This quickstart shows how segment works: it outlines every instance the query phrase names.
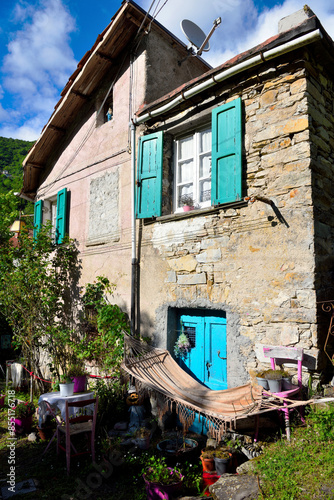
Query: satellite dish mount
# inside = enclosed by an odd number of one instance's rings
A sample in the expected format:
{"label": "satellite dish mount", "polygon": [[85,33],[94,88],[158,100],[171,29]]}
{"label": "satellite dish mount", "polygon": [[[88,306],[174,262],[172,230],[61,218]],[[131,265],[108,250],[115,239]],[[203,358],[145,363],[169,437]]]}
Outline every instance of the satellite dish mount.
{"label": "satellite dish mount", "polygon": [[190,43],[188,46],[188,50],[192,52],[194,56],[195,55],[200,56],[204,50],[205,53],[210,50],[209,40],[217,27],[221,24],[221,19],[219,16],[213,23],[213,25],[208,35],[205,34],[196,24],[191,21],[186,19],[181,21],[180,25],[183,32]]}

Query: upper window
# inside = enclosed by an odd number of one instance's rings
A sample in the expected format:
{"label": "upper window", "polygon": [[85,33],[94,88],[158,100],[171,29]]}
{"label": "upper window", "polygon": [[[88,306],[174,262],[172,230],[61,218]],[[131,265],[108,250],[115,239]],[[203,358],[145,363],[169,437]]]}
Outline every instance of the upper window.
{"label": "upper window", "polygon": [[180,211],[184,205],[200,208],[211,205],[211,137],[211,127],[204,130],[198,131],[186,137],[175,141],[175,197],[174,204],[176,211]]}
{"label": "upper window", "polygon": [[67,187],[57,192],[57,196],[49,199],[43,200],[42,199],[35,203],[34,210],[34,236],[35,238],[42,224],[51,219],[52,227],[52,236],[54,239],[56,244],[61,244],[67,231]]}
{"label": "upper window", "polygon": [[[242,199],[242,118],[241,97],[213,109],[211,115],[211,126],[180,138],[175,141],[174,200],[174,211],[181,211],[187,197],[187,203],[199,208],[221,205],[238,201]],[[136,214],[138,218],[159,217],[162,213],[163,168],[168,164],[168,157],[164,159],[163,132],[159,132],[140,137],[138,153]]]}

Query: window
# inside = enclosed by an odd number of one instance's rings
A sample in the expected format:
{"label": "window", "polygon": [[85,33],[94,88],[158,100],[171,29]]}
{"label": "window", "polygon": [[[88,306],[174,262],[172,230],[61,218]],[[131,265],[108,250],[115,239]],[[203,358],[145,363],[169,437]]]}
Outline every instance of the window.
{"label": "window", "polygon": [[[175,158],[174,206],[176,211],[181,211],[183,197],[187,195],[193,197],[193,202],[201,208],[220,205],[240,200],[242,196],[242,127],[241,98],[238,98],[213,109],[211,116],[211,126],[175,140],[176,153]],[[163,131],[140,137],[139,144],[137,171],[137,218],[146,218],[161,216],[162,191],[163,147]]]}
{"label": "window", "polygon": [[182,206],[190,202],[184,203],[185,199],[189,197],[193,200],[192,206],[201,207],[211,206],[211,127],[210,127],[175,141],[175,196],[174,205],[177,211],[182,210]]}
{"label": "window", "polygon": [[34,237],[36,237],[40,229],[42,224],[51,219],[52,227],[52,235],[55,239],[55,244],[61,244],[67,231],[67,187],[58,192],[56,197],[45,200],[42,199],[35,203],[34,210]]}

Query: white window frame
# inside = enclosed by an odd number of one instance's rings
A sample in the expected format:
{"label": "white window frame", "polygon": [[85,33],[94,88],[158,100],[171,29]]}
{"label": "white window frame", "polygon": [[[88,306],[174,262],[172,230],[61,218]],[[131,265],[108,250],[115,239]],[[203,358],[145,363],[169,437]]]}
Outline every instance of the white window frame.
{"label": "white window frame", "polygon": [[51,232],[51,238],[55,238],[56,231],[57,217],[57,196],[54,196],[54,197],[44,200],[43,207],[43,223],[44,225],[47,221],[51,221],[52,225]]}
{"label": "white window frame", "polygon": [[[204,151],[201,151],[201,133],[210,131],[212,134],[211,125],[207,125],[207,126],[182,136],[175,138],[174,143],[174,170],[175,174],[174,179],[174,212],[183,212],[183,206],[180,200],[180,191],[183,187],[185,192],[189,192],[187,186],[193,186],[192,196],[195,208],[203,208],[211,206],[211,198],[205,201],[200,201],[200,183],[206,180],[211,179],[212,166],[211,161],[212,141],[210,138],[210,148]],[[189,161],[193,161],[193,176],[191,180],[187,179],[186,181],[180,182],[180,169],[182,163],[186,163]],[[179,158],[181,150],[181,141],[189,138],[193,139],[192,155],[187,158]],[[209,156],[210,159],[209,176],[200,176],[200,162],[201,158]]]}

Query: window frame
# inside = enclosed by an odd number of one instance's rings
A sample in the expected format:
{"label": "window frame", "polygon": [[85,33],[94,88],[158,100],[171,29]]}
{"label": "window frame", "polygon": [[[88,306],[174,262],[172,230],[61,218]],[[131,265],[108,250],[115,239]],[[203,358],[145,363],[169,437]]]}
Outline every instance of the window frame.
{"label": "window frame", "polygon": [[[189,184],[191,182],[193,186],[193,192],[192,196],[194,200],[195,207],[200,209],[212,207],[211,198],[212,166],[212,127],[210,122],[207,123],[195,129],[187,131],[181,135],[175,137],[173,141],[173,151],[174,163],[173,161],[174,173],[173,200],[174,213],[179,213],[183,211],[182,204],[179,203],[179,190],[180,186]],[[209,178],[207,177],[200,177],[200,158],[208,155],[210,152],[210,198],[203,202],[199,202],[200,192],[200,182]],[[192,181],[178,182],[180,167],[180,163],[191,159],[193,158],[195,172]],[[180,142],[191,137],[193,140],[193,156],[188,158],[179,158]],[[200,151],[201,147],[201,134],[206,131],[210,131],[210,148],[206,151]]]}

